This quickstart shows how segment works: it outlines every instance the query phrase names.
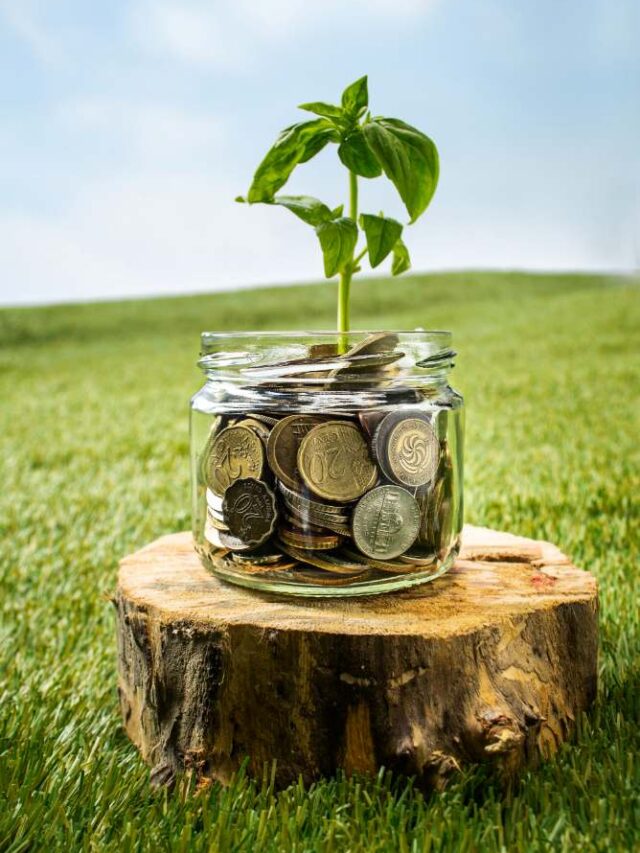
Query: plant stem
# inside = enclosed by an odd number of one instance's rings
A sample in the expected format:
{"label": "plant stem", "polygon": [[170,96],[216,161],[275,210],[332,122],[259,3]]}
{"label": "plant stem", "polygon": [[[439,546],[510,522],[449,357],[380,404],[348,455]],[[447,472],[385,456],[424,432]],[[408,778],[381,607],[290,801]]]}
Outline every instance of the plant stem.
{"label": "plant stem", "polygon": [[364,247],[361,252],[354,258],[353,263],[354,269],[358,264],[364,257],[367,253],[367,247]]}
{"label": "plant stem", "polygon": [[[340,335],[338,343],[338,351],[341,355],[348,349],[347,336],[350,327],[349,314],[349,307],[350,287],[355,265],[353,256],[340,274],[338,293],[338,305],[337,324]],[[349,170],[349,215],[357,224],[358,210],[358,188],[357,175]]]}

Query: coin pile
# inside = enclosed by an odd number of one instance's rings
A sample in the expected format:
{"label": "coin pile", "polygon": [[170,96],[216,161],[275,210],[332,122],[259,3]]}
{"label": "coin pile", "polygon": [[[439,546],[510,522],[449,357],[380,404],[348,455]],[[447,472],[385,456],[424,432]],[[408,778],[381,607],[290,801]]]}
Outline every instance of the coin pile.
{"label": "coin pile", "polygon": [[[437,416],[406,404],[396,408],[369,409],[343,415],[300,413],[285,415],[273,411],[216,417],[200,459],[200,473],[206,496],[206,518],[204,529],[208,558],[223,570],[323,585],[353,584],[387,575],[435,570],[449,547],[452,531],[453,465],[446,437],[438,435]],[[351,384],[361,370],[369,384],[374,371],[377,385],[382,387],[402,354],[396,351],[397,339],[394,335],[373,335],[340,357],[330,344],[311,348],[307,358],[255,369],[254,374],[269,382],[270,373],[311,376],[339,385],[347,376]]]}

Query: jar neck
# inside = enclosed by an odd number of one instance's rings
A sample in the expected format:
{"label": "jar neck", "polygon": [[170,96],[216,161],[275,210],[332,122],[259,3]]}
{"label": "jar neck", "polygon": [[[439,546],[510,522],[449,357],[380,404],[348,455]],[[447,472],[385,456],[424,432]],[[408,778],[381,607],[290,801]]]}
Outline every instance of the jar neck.
{"label": "jar neck", "polygon": [[203,334],[200,365],[209,382],[223,384],[234,396],[249,393],[280,398],[287,395],[310,397],[315,394],[335,397],[336,401],[362,395],[387,398],[415,393],[422,395],[437,394],[447,386],[455,355],[451,347],[451,335],[447,332],[357,332],[338,337],[335,332],[277,333]]}

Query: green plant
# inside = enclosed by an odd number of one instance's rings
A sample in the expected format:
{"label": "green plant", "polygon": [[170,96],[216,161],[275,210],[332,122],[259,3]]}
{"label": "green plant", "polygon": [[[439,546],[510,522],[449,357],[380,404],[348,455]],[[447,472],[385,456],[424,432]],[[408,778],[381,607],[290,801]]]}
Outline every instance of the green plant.
{"label": "green plant", "polygon": [[[415,222],[427,208],[435,192],[439,174],[439,160],[436,146],[430,138],[415,128],[398,119],[371,116],[368,107],[368,84],[366,75],[344,89],[340,106],[321,102],[300,104],[300,109],[316,114],[318,118],[292,125],[283,130],[258,167],[246,197],[239,196],[236,201],[281,205],[315,229],[322,249],[325,277],[339,276],[337,323],[339,333],[349,331],[349,301],[351,281],[366,254],[372,268],[377,268],[387,256],[392,255],[392,275],[399,275],[410,268],[409,252],[402,239],[403,227],[401,223],[382,214],[358,213],[358,177],[373,179],[384,174],[395,186],[409,215],[409,224]],[[280,195],[276,194],[286,183],[296,166],[312,159],[331,142],[337,145],[339,159],[349,172],[349,200],[348,215],[343,215],[344,204],[332,209],[315,197]],[[365,247],[357,251],[360,228],[365,235]]]}

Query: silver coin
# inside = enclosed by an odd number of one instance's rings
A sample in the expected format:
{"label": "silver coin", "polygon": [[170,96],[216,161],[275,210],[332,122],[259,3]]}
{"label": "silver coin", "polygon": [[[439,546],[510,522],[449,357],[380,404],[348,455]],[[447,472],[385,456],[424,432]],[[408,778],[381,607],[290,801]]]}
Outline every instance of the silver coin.
{"label": "silver coin", "polygon": [[358,549],[371,558],[383,560],[396,557],[408,550],[417,538],[420,525],[420,509],[416,500],[409,492],[398,486],[387,485],[375,488],[363,496],[355,507],[352,520],[353,539]]}

